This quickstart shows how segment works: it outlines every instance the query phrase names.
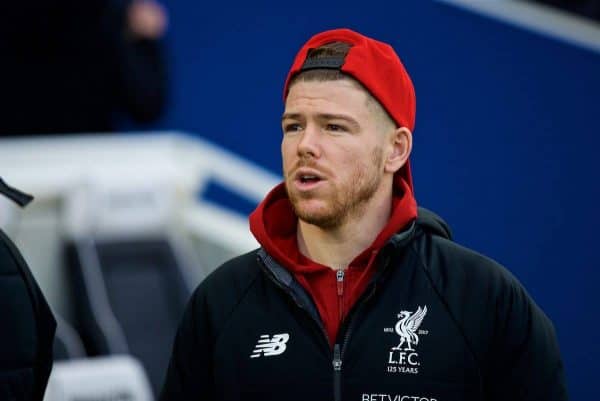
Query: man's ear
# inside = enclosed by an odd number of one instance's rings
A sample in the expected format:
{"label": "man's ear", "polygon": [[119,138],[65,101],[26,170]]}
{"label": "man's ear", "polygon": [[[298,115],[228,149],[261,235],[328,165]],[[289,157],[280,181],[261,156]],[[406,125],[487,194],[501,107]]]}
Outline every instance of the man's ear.
{"label": "man's ear", "polygon": [[412,133],[407,127],[400,127],[395,129],[388,139],[389,143],[387,144],[391,146],[391,151],[386,158],[384,166],[384,171],[388,173],[394,173],[404,166],[410,155],[412,148]]}

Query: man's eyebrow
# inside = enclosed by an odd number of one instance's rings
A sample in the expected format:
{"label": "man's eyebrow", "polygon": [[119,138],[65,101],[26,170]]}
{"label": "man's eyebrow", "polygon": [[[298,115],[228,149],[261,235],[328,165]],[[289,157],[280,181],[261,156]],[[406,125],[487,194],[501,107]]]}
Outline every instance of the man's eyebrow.
{"label": "man's eyebrow", "polygon": [[360,124],[355,119],[348,115],[344,114],[339,114],[323,113],[317,115],[317,118],[325,120],[343,120],[350,124],[356,128],[360,128]]}
{"label": "man's eyebrow", "polygon": [[329,119],[339,119],[347,121],[354,124],[358,125],[358,123],[355,119],[348,115],[342,114],[321,113],[317,115],[318,118],[331,120]]}
{"label": "man's eyebrow", "polygon": [[301,114],[297,113],[284,113],[282,116],[282,121],[286,119],[291,119],[300,120],[301,118]]}

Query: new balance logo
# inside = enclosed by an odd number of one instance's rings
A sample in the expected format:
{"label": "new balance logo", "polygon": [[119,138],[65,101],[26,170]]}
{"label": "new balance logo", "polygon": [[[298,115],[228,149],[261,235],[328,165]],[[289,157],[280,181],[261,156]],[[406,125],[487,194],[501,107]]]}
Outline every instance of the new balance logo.
{"label": "new balance logo", "polygon": [[289,339],[289,334],[287,333],[273,335],[271,338],[267,335],[261,335],[253,352],[250,356],[250,358],[257,358],[262,355],[267,356],[273,356],[282,354],[286,349],[286,344]]}

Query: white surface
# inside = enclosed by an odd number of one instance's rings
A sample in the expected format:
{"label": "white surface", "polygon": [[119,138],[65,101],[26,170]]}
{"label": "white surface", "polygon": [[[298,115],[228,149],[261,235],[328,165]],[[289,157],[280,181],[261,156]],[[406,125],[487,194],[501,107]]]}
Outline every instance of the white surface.
{"label": "white surface", "polygon": [[[47,199],[60,199],[64,206],[64,230],[70,237],[92,235],[97,237],[145,233],[162,230],[177,215],[199,215],[205,212],[196,197],[211,180],[257,204],[270,189],[279,182],[279,178],[259,167],[207,142],[178,133],[151,134],[86,136],[9,139],[0,139],[0,172],[7,183],[34,195],[38,202]],[[236,240],[249,234],[245,225],[231,224],[237,228],[244,228],[245,233],[232,234]],[[227,212],[227,220],[242,220],[246,217]],[[10,219],[10,210],[4,207],[5,220]],[[211,215],[204,214],[203,220],[211,220]],[[201,210],[196,213],[192,210],[199,205]],[[197,224],[204,223],[195,218],[191,219]],[[231,234],[233,229],[226,229]]]}
{"label": "white surface", "polygon": [[201,238],[203,237],[210,238],[217,243],[228,244],[229,248],[240,253],[245,253],[259,246],[257,242],[252,235],[249,235],[249,227],[247,219],[240,219],[238,215],[227,210],[211,204],[205,203],[188,210],[182,222],[185,228]]}
{"label": "white surface", "polygon": [[77,401],[81,400],[142,401],[152,401],[153,397],[147,377],[140,363],[131,356],[117,356],[92,358],[60,362],[55,361],[43,401]]}
{"label": "white surface", "polygon": [[450,5],[453,5],[500,20],[507,23],[555,38],[559,40],[595,51],[600,53],[600,25],[586,18],[571,14],[552,7],[523,1],[507,0],[484,1],[480,0],[437,0]]}
{"label": "white surface", "polygon": [[[73,312],[67,289],[62,247],[65,239],[90,240],[113,240],[170,235],[173,231],[191,240],[199,263],[189,263],[190,286],[195,284],[226,259],[252,249],[258,245],[249,231],[247,217],[224,207],[198,198],[208,183],[213,182],[251,202],[258,203],[281,178],[210,143],[176,132],[146,134],[96,135],[37,138],[0,138],[0,174],[8,184],[36,196],[35,200],[23,211],[0,198],[0,225],[18,245],[52,307],[69,322]],[[191,259],[182,250],[179,260]]]}

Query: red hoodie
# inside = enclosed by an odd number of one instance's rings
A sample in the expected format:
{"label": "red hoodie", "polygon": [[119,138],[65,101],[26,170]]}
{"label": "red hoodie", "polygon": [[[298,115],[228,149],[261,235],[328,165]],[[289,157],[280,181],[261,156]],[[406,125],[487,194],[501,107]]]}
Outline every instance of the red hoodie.
{"label": "red hoodie", "polygon": [[395,177],[392,211],[389,221],[376,238],[373,243],[353,260],[345,271],[338,272],[330,267],[315,262],[300,253],[297,243],[297,219],[287,195],[284,184],[280,184],[271,191],[250,216],[250,229],[257,240],[266,251],[283,266],[293,273],[296,279],[310,294],[318,309],[332,347],[335,342],[338,330],[345,317],[365,289],[374,272],[374,261],[378,251],[394,233],[399,231],[417,217],[417,208],[411,187],[398,173]]}

